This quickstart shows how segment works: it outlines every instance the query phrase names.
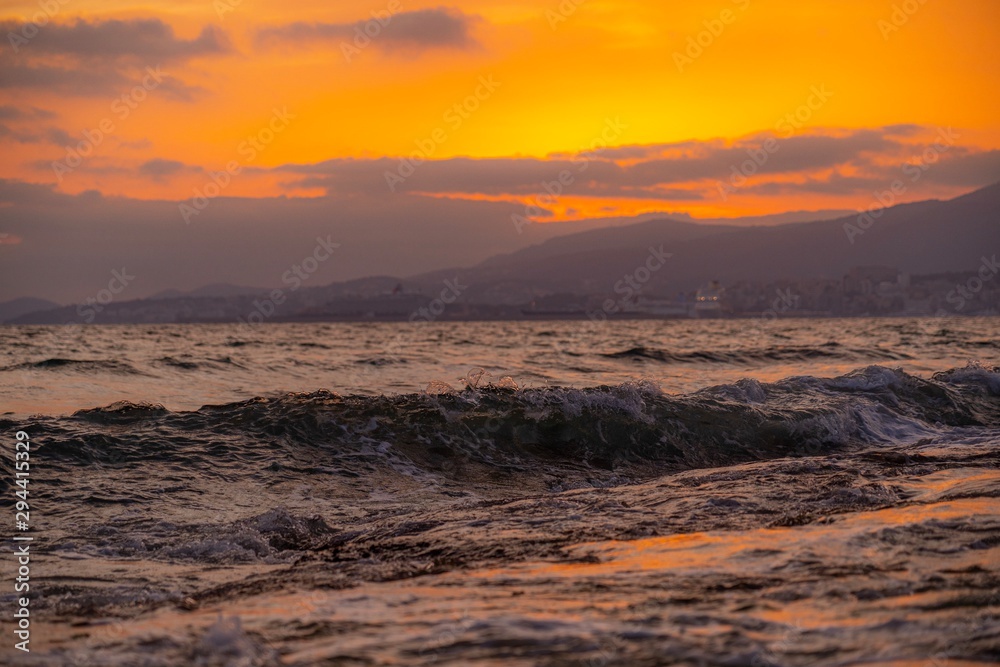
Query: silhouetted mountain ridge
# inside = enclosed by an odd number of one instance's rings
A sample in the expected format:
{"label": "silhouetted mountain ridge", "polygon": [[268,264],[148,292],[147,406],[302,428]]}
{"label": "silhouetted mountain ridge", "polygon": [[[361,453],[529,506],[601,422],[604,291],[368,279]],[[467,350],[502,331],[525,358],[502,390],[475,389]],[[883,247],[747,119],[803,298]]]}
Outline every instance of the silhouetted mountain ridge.
{"label": "silhouetted mountain ridge", "polygon": [[795,223],[771,227],[742,227],[664,219],[648,221],[624,227],[591,230],[555,238],[509,254],[495,256],[470,269],[432,272],[412,279],[426,289],[457,273],[470,285],[466,299],[500,300],[505,292],[513,302],[534,294],[561,292],[582,294],[611,292],[615,283],[641,266],[653,246],[673,255],[663,268],[655,272],[645,287],[649,292],[672,293],[691,290],[715,278],[727,284],[738,280],[755,281],[813,278],[839,278],[856,266],[889,265],[905,273],[933,273],[974,269],[984,254],[1000,253],[1000,183],[948,201],[931,200],[896,206],[874,213],[870,219],[857,214],[833,220]]}

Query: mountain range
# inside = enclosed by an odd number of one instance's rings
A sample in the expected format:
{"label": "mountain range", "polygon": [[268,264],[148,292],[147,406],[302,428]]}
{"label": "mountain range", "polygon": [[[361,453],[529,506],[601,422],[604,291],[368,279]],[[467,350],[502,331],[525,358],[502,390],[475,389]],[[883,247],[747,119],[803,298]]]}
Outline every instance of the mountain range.
{"label": "mountain range", "polygon": [[[662,268],[651,275],[644,289],[651,292],[672,293],[692,290],[714,279],[723,282],[815,278],[839,278],[856,266],[889,265],[905,273],[924,274],[969,270],[979,264],[984,254],[1000,253],[1000,183],[948,201],[933,200],[890,207],[872,215],[871,222],[857,213],[831,220],[804,222],[771,227],[746,227],[727,224],[707,224],[667,218],[651,220],[624,227],[590,230],[555,238],[512,253],[495,256],[460,274],[470,287],[465,299],[523,301],[530,293],[559,292],[582,294],[610,292],[613,285],[642,265],[652,248],[672,255]],[[426,273],[412,279],[425,290],[460,273],[452,270]]]}
{"label": "mountain range", "polygon": [[[341,316],[365,316],[368,301],[395,293],[395,302],[403,311],[457,283],[462,303],[521,305],[539,296],[556,293],[587,295],[611,294],[616,283],[630,275],[642,278],[644,293],[669,295],[693,290],[709,281],[771,281],[783,279],[840,278],[856,266],[889,265],[905,273],[922,274],[968,271],[1000,251],[1000,183],[948,201],[932,200],[880,209],[868,215],[856,213],[827,220],[812,220],[765,226],[747,226],[744,221],[693,221],[686,216],[662,217],[557,236],[509,253],[495,255],[471,267],[433,271],[406,278],[379,276],[281,292],[284,299],[272,315],[283,318],[318,317],[334,301]],[[269,289],[217,284],[187,293],[167,291],[148,299],[109,304],[95,320],[99,322],[132,321],[141,309],[143,321],[233,321]],[[20,323],[53,323],[79,320],[79,306],[52,308],[48,302],[21,300],[0,304],[0,321]],[[647,263],[647,258],[666,255],[669,260]],[[657,269],[644,273],[639,267],[659,265]]]}

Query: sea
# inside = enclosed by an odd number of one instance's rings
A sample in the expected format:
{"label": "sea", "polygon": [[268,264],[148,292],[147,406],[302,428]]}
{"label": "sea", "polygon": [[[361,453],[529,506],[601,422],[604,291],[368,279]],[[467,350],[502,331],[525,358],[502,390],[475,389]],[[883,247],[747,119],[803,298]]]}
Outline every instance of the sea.
{"label": "sea", "polygon": [[[0,559],[0,664],[71,666],[485,665],[548,666],[968,666],[1000,663],[1000,318],[928,318],[231,324],[0,327],[0,485],[8,511]],[[28,590],[15,589],[19,568],[15,549],[30,551]],[[29,644],[22,644],[26,619],[13,616],[27,597]]]}

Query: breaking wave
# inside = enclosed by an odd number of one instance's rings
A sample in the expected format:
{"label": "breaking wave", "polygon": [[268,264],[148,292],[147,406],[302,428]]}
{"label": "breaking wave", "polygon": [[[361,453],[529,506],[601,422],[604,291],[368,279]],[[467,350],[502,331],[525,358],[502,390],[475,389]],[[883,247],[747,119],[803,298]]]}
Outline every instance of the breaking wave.
{"label": "breaking wave", "polygon": [[686,352],[671,352],[655,348],[640,346],[620,351],[600,354],[605,358],[620,359],[651,360],[669,364],[700,363],[739,364],[750,364],[776,362],[790,363],[824,359],[853,361],[866,360],[900,361],[913,359],[910,354],[879,348],[846,348],[835,342],[831,342],[815,347],[804,346],[796,347],[774,347],[727,352],[718,350]]}
{"label": "breaking wave", "polygon": [[389,396],[343,396],[323,390],[209,406],[190,412],[172,412],[158,405],[121,402],[102,408],[81,410],[66,418],[40,418],[35,430],[45,432],[46,458],[79,463],[164,462],[222,466],[250,460],[279,468],[293,464],[301,473],[331,465],[343,475],[363,476],[379,465],[397,465],[428,473],[452,474],[468,466],[532,475],[544,466],[654,473],[658,470],[707,467],[792,456],[814,456],[856,447],[914,441],[953,427],[1000,427],[1000,370],[972,364],[925,379],[882,366],[869,366],[836,378],[794,377],[768,384],[748,379],[683,395],[668,395],[649,382],[581,389],[555,388],[515,389],[490,386],[460,391]]}

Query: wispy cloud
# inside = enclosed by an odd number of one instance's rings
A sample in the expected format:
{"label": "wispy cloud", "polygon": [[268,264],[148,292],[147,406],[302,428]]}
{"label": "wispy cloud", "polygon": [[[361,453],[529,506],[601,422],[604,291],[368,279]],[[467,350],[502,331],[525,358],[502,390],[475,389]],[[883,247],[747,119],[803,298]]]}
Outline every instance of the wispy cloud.
{"label": "wispy cloud", "polygon": [[[43,54],[66,55],[89,60],[115,60],[125,57],[134,58],[144,63],[186,60],[199,56],[227,54],[233,50],[226,33],[214,26],[205,26],[197,37],[190,39],[178,38],[170,25],[156,18],[148,19],[91,21],[81,20],[65,24],[50,23],[31,40],[30,47],[23,48],[20,52],[34,55]],[[0,22],[0,31],[20,33],[24,25],[19,21]]]}
{"label": "wispy cloud", "polygon": [[[465,49],[476,47],[478,43],[473,34],[474,25],[482,19],[452,8],[436,8],[397,13],[391,16],[382,28],[380,24],[377,37],[371,38],[371,43],[384,50],[420,51],[438,48]],[[313,45],[326,43],[336,47],[346,40],[353,40],[358,34],[365,35],[365,26],[375,22],[374,18],[347,23],[320,23],[298,22],[259,30],[255,40],[260,47]]]}
{"label": "wispy cloud", "polygon": [[0,105],[0,119],[5,120],[28,120],[43,119],[48,120],[56,117],[55,113],[48,110],[35,107],[22,108],[11,105]]}
{"label": "wispy cloud", "polygon": [[[87,97],[113,95],[134,84],[134,75],[149,66],[175,66],[199,57],[225,55],[234,51],[224,31],[208,25],[194,38],[184,39],[176,36],[172,27],[157,18],[136,20],[78,21],[64,24],[51,22],[12,58],[0,60],[0,89],[40,90],[73,96]],[[167,97],[181,101],[192,101],[205,91],[168,75],[162,83],[161,92]],[[0,33],[17,33],[24,25],[19,22],[0,22]]]}
{"label": "wispy cloud", "polygon": [[154,158],[141,164],[138,168],[138,173],[143,176],[158,180],[184,172],[199,172],[203,170],[199,167],[188,165],[181,161],[158,158]]}

